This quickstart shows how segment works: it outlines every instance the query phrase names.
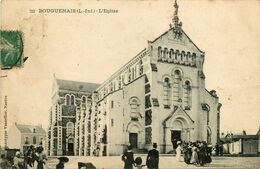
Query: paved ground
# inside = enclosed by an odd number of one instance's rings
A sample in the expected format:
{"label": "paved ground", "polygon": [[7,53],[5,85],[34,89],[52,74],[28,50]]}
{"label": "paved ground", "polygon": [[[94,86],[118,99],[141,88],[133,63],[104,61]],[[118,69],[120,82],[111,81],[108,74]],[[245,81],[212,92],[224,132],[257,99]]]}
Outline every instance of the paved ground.
{"label": "paved ground", "polygon": [[[232,169],[260,169],[260,157],[214,157],[212,158],[212,162],[211,164],[207,164],[203,167],[191,165],[187,165],[183,162],[178,162],[176,158],[177,157],[165,156],[161,156],[160,159],[160,166],[159,164],[160,169],[187,169],[185,168],[191,169],[195,168],[216,169],[223,169],[221,168],[227,169],[225,168]],[[77,163],[80,162],[92,162],[97,168],[98,169],[123,169],[123,163],[120,156],[114,156],[112,157],[70,157],[69,156],[70,160],[66,165],[65,163],[65,169],[77,169]],[[55,169],[55,165],[59,162],[56,158],[52,158],[48,160],[48,165],[47,165],[49,169]],[[141,156],[143,160],[143,162],[146,157],[145,156]],[[146,167],[143,168],[146,169]]]}

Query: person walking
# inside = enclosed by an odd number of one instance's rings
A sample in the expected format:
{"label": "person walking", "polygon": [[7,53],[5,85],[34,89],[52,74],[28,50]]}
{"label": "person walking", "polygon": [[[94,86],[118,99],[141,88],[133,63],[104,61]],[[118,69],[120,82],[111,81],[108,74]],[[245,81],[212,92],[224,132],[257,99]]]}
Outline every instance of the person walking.
{"label": "person walking", "polygon": [[199,151],[198,152],[198,158],[200,166],[203,166],[205,164],[206,158],[206,143],[204,142],[200,142],[198,146]]}
{"label": "person walking", "polygon": [[181,155],[182,149],[180,140],[179,142],[178,140],[177,145],[178,145],[176,149],[176,157],[179,162],[181,162]]}
{"label": "person walking", "polygon": [[198,164],[198,155],[197,151],[198,153],[198,149],[195,144],[194,142],[192,148],[192,153],[191,162],[189,163],[194,164]]}
{"label": "person walking", "polygon": [[146,163],[148,169],[159,169],[159,151],[155,149],[157,149],[157,143],[153,143],[153,149],[149,151],[147,156]]}
{"label": "person walking", "polygon": [[130,146],[132,145],[128,146],[128,150],[122,155],[122,160],[124,163],[124,169],[133,169],[134,159],[134,155],[132,151],[132,146]]}

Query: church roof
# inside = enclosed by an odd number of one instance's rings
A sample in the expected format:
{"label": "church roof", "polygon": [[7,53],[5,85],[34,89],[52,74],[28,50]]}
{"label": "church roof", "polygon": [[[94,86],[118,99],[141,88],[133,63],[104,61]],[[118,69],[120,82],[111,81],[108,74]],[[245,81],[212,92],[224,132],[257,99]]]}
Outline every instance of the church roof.
{"label": "church roof", "polygon": [[[34,133],[46,134],[45,130],[40,126],[36,125],[30,125],[16,124],[16,126],[21,133]],[[34,131],[35,128],[35,132]]]}
{"label": "church roof", "polygon": [[[199,52],[203,53],[205,52],[201,50],[191,39],[185,32],[183,29],[181,31],[183,35],[185,35],[188,40]],[[176,28],[173,27],[169,29],[156,38],[152,41],[151,40],[152,43],[156,41],[161,38],[161,37],[165,35],[171,31],[172,31]]]}
{"label": "church roof", "polygon": [[82,82],[66,80],[60,79],[56,79],[58,87],[60,88],[58,89],[68,90],[79,91],[88,92],[92,92],[96,90],[100,85],[101,84],[92,83]]}

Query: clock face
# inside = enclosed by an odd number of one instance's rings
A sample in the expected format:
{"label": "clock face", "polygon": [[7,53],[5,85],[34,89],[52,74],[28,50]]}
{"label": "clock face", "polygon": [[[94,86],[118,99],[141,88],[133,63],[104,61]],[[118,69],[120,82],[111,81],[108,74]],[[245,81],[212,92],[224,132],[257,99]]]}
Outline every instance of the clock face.
{"label": "clock face", "polygon": [[22,65],[23,57],[23,48],[22,37],[22,33],[17,31],[1,31],[0,39],[1,59],[1,68],[9,67],[13,67],[14,66],[19,67]]}

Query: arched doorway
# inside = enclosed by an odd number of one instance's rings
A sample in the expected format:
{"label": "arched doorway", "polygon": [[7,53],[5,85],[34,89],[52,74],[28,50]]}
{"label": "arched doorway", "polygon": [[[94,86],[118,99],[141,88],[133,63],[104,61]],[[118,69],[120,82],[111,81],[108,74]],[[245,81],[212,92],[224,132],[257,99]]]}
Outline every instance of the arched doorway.
{"label": "arched doorway", "polygon": [[172,151],[173,147],[175,149],[177,146],[177,142],[180,141],[189,141],[193,138],[192,131],[194,128],[194,122],[188,114],[183,110],[181,106],[179,106],[166,118],[165,119],[162,124],[163,126],[163,152],[167,152]]}
{"label": "arched doorway", "polygon": [[177,148],[177,142],[180,141],[189,141],[189,137],[188,134],[189,134],[187,128],[188,130],[188,125],[186,120],[185,119],[181,117],[178,117],[173,120],[171,130],[170,129],[171,135],[171,141],[174,149]]}
{"label": "arched doorway", "polygon": [[67,144],[68,150],[67,155],[74,155],[74,140],[75,139],[71,138],[69,139],[68,140],[68,144],[67,142],[68,146]]}
{"label": "arched doorway", "polygon": [[127,127],[127,131],[129,134],[129,143],[133,148],[137,148],[139,147],[139,143],[140,142],[137,142],[141,140],[140,135],[140,133],[142,130],[141,124],[138,122],[130,122]]}

